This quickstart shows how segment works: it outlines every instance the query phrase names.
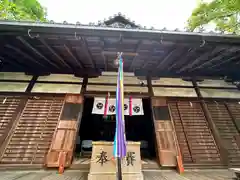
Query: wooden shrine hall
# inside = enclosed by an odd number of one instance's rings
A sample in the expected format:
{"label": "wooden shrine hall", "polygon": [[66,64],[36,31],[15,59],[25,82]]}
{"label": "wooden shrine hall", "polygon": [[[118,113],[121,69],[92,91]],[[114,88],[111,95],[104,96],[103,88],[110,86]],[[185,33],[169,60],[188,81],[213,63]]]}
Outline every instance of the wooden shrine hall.
{"label": "wooden shrine hall", "polygon": [[89,159],[88,154],[83,152],[83,142],[112,139],[112,135],[104,134],[114,128],[114,116],[106,121],[102,120],[102,116],[92,115],[93,99],[97,97],[105,97],[109,93],[115,98],[117,75],[114,61],[118,52],[123,52],[124,64],[124,89],[126,98],[130,97],[143,99],[144,116],[126,117],[126,129],[127,137],[133,141],[147,142],[146,152],[152,152],[148,156],[141,150],[142,168],[149,168],[176,167],[176,159],[181,155],[184,168],[226,168],[240,166],[240,97],[239,84],[240,76],[239,72],[240,64],[240,36],[212,33],[169,31],[165,29],[158,30],[139,26],[119,13],[106,20],[84,25],[78,22],[74,24],[49,22],[45,23],[0,21],[0,148],[0,168],[34,168],[59,167],[60,153],[65,152],[64,166],[70,168],[89,168],[89,163],[77,163],[83,159]]}

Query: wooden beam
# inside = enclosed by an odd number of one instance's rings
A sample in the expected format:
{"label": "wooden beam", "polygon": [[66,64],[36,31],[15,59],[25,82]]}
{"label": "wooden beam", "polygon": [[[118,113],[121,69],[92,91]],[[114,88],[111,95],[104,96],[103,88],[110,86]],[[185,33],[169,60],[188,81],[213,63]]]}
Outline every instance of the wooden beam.
{"label": "wooden beam", "polygon": [[[102,52],[106,55],[110,55],[115,56],[117,57],[117,53],[119,52],[116,51],[104,51]],[[124,55],[129,56],[138,56],[138,53],[134,52],[123,52],[123,57]]]}

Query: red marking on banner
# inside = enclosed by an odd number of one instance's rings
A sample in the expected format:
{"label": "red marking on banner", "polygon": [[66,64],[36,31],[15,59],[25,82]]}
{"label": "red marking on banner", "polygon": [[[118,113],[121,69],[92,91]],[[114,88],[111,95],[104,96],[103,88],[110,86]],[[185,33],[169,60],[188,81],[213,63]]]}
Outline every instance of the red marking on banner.
{"label": "red marking on banner", "polygon": [[104,117],[108,116],[107,115],[108,101],[109,95],[107,95],[105,100],[104,113]]}
{"label": "red marking on banner", "polygon": [[132,116],[132,96],[130,96],[129,99],[129,115]]}

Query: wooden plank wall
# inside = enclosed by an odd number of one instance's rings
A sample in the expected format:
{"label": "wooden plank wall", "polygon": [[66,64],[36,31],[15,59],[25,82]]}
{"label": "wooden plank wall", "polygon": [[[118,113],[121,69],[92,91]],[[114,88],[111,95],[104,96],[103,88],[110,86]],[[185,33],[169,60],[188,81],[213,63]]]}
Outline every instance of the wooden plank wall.
{"label": "wooden plank wall", "polygon": [[[125,73],[125,81],[126,93],[133,93],[157,96],[153,102],[153,110],[155,121],[155,130],[157,138],[157,145],[161,164],[168,166],[175,166],[173,158],[176,154],[176,150],[174,147],[173,128],[168,118],[163,115],[167,107],[170,109],[170,114],[173,120],[183,159],[185,165],[203,165],[222,164],[221,157],[224,156],[220,152],[213,137],[217,138],[216,133],[221,137],[224,147],[228,153],[229,165],[234,166],[240,166],[240,104],[236,98],[240,98],[240,93],[235,86],[222,80],[205,80],[202,82],[197,82],[197,87],[190,81],[186,81],[176,78],[163,78],[151,81],[152,85],[152,93],[149,92],[150,87],[147,87],[147,81],[141,81],[131,73]],[[67,109],[72,105],[81,106],[80,99],[71,103],[61,95],[55,97],[51,97],[44,95],[33,98],[34,95],[29,93],[49,93],[60,94],[73,93],[79,95],[83,82],[83,78],[78,78],[71,75],[63,75],[53,74],[49,76],[44,76],[36,77],[24,75],[23,73],[0,73],[0,91],[3,94],[10,92],[26,93],[24,96],[16,95],[0,96],[0,144],[1,142],[0,164],[38,164],[43,165],[47,152],[50,153],[45,163],[49,166],[56,167],[59,165],[58,152],[63,151],[69,152],[66,163],[67,167],[71,164],[71,160],[78,123],[75,118],[59,118],[64,104],[72,104]],[[97,78],[88,78],[87,92],[115,92],[116,86],[116,73],[108,72]],[[210,116],[207,116],[202,104],[207,97],[206,106]],[[232,102],[228,101],[218,100],[219,98],[232,99]],[[179,97],[183,99],[171,100],[170,97]],[[215,129],[207,123],[210,122],[216,126]],[[202,99],[202,101],[189,100],[194,98]],[[164,100],[158,97],[167,97],[168,101]],[[200,95],[196,92],[196,88],[199,89]],[[63,137],[63,133],[69,134]],[[62,142],[61,147],[58,140]],[[51,150],[48,149],[51,143]],[[140,82],[144,82],[143,87]],[[69,144],[65,144],[68,140]]]}
{"label": "wooden plank wall", "polygon": [[154,96],[163,97],[197,97],[197,95],[194,89],[193,85],[191,81],[185,81],[179,78],[159,78],[161,79],[153,80],[152,79],[152,84],[153,92]]}
{"label": "wooden plank wall", "polygon": [[0,72],[0,92],[13,92],[17,93],[17,92],[21,93],[26,92],[30,89],[27,89],[32,82],[32,87],[29,92],[36,93],[46,93],[63,94],[68,93],[75,94],[79,94],[81,90],[81,87],[83,82],[83,78],[78,78],[71,74],[53,74],[46,76],[30,76],[23,74],[25,73],[4,72]]}
{"label": "wooden plank wall", "polygon": [[62,165],[65,167],[69,167],[71,164],[73,156],[78,129],[79,124],[81,119],[83,101],[83,97],[79,95],[66,95],[63,109],[56,129],[54,135],[50,148],[47,155],[46,162],[46,166],[49,167],[59,167],[61,162],[60,161],[62,157],[61,156],[64,152],[64,162]]}
{"label": "wooden plank wall", "polygon": [[176,167],[177,163],[176,158],[176,151],[174,133],[173,127],[171,121],[168,110],[168,107],[166,103],[166,99],[162,98],[153,98],[152,101],[154,120],[155,131],[157,144],[157,149],[159,160],[161,166],[169,166]]}
{"label": "wooden plank wall", "polygon": [[[110,92],[115,93],[116,91],[117,77],[117,73],[115,72],[104,72],[101,74],[103,75],[96,78],[89,78],[88,81],[87,89],[87,93],[92,93],[90,92],[97,93],[101,93]],[[124,73],[124,92],[127,93],[131,93],[148,94],[147,82],[148,81],[144,80],[143,81],[134,76],[134,73]],[[141,85],[141,82],[145,83],[143,84],[145,85]]]}
{"label": "wooden plank wall", "polygon": [[53,97],[33,96],[28,98],[26,105],[22,112],[20,118],[16,119],[17,123],[7,140],[7,143],[1,155],[0,160],[0,164],[36,164],[43,165],[45,156],[47,152],[52,139],[53,134],[57,124],[58,120],[63,104],[64,97]]}

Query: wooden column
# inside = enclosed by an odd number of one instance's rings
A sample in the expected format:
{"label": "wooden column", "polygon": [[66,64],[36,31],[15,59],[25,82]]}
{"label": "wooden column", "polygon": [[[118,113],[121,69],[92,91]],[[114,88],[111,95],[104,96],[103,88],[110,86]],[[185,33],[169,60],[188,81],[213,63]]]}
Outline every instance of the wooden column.
{"label": "wooden column", "polygon": [[147,82],[148,92],[151,98],[152,96],[153,98],[154,94],[152,86],[152,80],[151,76],[147,76]]}
{"label": "wooden column", "polygon": [[76,138],[82,114],[83,104],[83,97],[80,95],[71,95],[67,94],[65,98],[65,102],[62,111],[57,127],[54,134],[53,138],[46,160],[46,166],[49,167],[58,167],[62,166],[65,167],[69,167],[71,164],[72,158],[73,156]]}
{"label": "wooden column", "polygon": [[228,166],[228,153],[226,148],[225,148],[222,140],[218,130],[214,122],[211,117],[211,115],[205,102],[204,101],[199,88],[195,79],[194,78],[192,82],[195,89],[197,95],[200,101],[201,105],[209,126],[212,131],[213,135],[218,147],[220,154],[222,163],[227,166]]}
{"label": "wooden column", "polygon": [[163,166],[176,167],[177,163],[176,158],[176,149],[175,145],[174,132],[170,117],[168,108],[167,103],[165,98],[153,98],[152,100],[153,112],[155,131],[157,144],[157,148],[160,165]]}

